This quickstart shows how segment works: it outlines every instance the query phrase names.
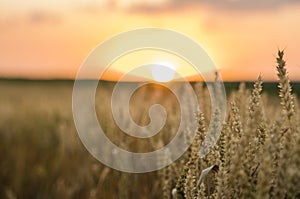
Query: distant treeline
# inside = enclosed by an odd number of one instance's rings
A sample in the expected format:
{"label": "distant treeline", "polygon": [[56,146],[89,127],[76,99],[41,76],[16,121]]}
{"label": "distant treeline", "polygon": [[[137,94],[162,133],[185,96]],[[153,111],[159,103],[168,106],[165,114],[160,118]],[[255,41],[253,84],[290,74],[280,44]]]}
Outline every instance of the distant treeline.
{"label": "distant treeline", "polygon": [[[37,80],[29,79],[16,79],[4,78],[0,78],[0,84],[3,83],[9,83],[18,84],[22,83],[27,84],[35,84],[33,85],[42,84],[56,84],[54,85],[61,84],[68,84],[73,85],[74,81],[75,80],[67,79],[41,79]],[[263,88],[264,86],[263,92],[268,94],[277,95],[278,89],[277,90],[278,84],[278,82],[273,81],[275,82],[264,82],[263,84]],[[234,90],[238,89],[239,86],[241,82],[224,82],[225,90],[226,88],[226,93],[229,93]],[[293,93],[299,96],[300,94],[300,82],[292,82],[291,85],[292,85]],[[117,82],[113,82],[100,80],[99,83],[100,84],[104,86],[106,85],[108,86],[112,86]],[[253,85],[253,82],[245,82],[246,88],[251,89],[252,89]],[[137,82],[123,82],[129,84],[133,83],[135,84]],[[196,82],[192,82],[193,85]]]}

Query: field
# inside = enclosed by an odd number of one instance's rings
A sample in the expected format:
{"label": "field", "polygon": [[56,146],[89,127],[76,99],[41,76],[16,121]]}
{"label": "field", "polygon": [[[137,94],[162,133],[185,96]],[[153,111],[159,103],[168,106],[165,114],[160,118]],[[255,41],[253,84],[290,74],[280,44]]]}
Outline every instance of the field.
{"label": "field", "polygon": [[[298,198],[300,193],[300,131],[299,127],[300,113],[297,97],[300,92],[300,85],[296,83],[290,84],[286,72],[285,64],[279,52],[277,63],[278,82],[272,83],[263,83],[259,77],[256,83],[225,83],[227,98],[227,117],[217,144],[205,158],[197,157],[200,146],[205,137],[211,114],[210,108],[209,94],[204,83],[192,83],[199,101],[200,111],[194,110],[195,116],[199,121],[198,130],[194,138],[185,137],[182,141],[192,140],[192,145],[184,155],[171,165],[159,171],[140,174],[123,173],[106,167],[90,155],[81,142],[76,132],[72,115],[72,81],[48,81],[0,80],[0,152],[0,198],[12,199],[17,198],[119,198],[123,199],[146,198]],[[169,142],[176,132],[179,116],[178,103],[174,97],[165,89],[152,85],[141,87],[132,98],[135,107],[131,107],[131,113],[134,121],[138,124],[146,124],[150,121],[147,116],[150,105],[154,103],[160,103],[165,107],[169,116],[165,125],[159,134],[150,139],[140,140],[122,134],[114,122],[109,107],[111,93],[114,83],[108,82],[100,82],[96,98],[96,107],[99,121],[110,139],[118,146],[130,151],[145,152],[157,149]],[[211,168],[206,176],[200,174],[207,168]]]}

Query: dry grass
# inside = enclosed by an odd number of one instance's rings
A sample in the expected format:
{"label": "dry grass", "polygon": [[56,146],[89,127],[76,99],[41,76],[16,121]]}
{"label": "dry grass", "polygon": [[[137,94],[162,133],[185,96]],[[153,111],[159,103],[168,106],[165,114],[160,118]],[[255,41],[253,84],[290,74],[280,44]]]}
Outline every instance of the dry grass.
{"label": "dry grass", "polygon": [[[299,108],[296,96],[292,92],[282,52],[280,50],[277,60],[277,67],[279,82],[278,97],[267,95],[264,91],[261,77],[255,82],[253,88],[249,89],[242,83],[236,91],[232,91],[228,97],[227,117],[217,144],[205,157],[200,158],[198,153],[206,134],[210,116],[210,107],[209,94],[205,86],[201,82],[193,85],[199,99],[200,111],[189,109],[196,112],[195,117],[199,121],[198,130],[188,151],[178,160],[171,165],[157,172],[141,174],[131,174],[119,172],[106,167],[90,156],[79,140],[72,120],[71,103],[72,82],[54,83],[44,83],[4,81],[0,82],[0,149],[2,153],[0,157],[0,198],[92,198],[131,198],[271,198],[298,198],[300,193],[300,129],[299,125],[300,117]],[[96,98],[98,102],[96,109],[99,117],[99,121],[107,135],[115,144],[127,150],[141,152],[152,151],[161,147],[168,143],[176,133],[180,117],[178,103],[173,95],[164,89],[152,85],[143,87],[136,93],[132,100],[133,105],[130,110],[134,121],[139,124],[146,124],[150,121],[147,116],[149,106],[154,103],[160,103],[167,109],[168,115],[167,123],[160,133],[152,138],[143,140],[135,139],[122,133],[113,120],[109,107],[112,84],[108,83],[103,83]],[[185,143],[191,139],[188,135],[181,139]],[[158,165],[166,160],[162,157],[158,161]],[[219,114],[217,109],[212,115]]]}
{"label": "dry grass", "polygon": [[[279,96],[281,103],[281,108],[278,106],[268,106],[262,99],[262,89],[263,85],[261,76],[259,77],[251,92],[246,90],[242,83],[239,90],[231,93],[229,100],[229,112],[219,140],[213,151],[204,158],[200,158],[193,150],[186,152],[190,154],[187,155],[185,167],[181,167],[183,173],[180,177],[172,176],[177,179],[177,185],[184,185],[184,193],[181,187],[177,186],[177,195],[173,198],[190,198],[194,199],[199,198],[295,198],[300,197],[300,174],[299,153],[300,147],[299,142],[300,138],[299,123],[299,109],[295,108],[295,97],[292,93],[292,89],[288,77],[284,59],[283,58],[284,52],[279,50],[277,60],[277,67],[279,82]],[[199,179],[202,171],[213,165],[219,169],[210,171],[211,175],[207,175],[200,185],[194,183],[195,179]],[[205,136],[205,130],[198,130],[197,138]],[[276,109],[277,115],[271,114],[275,112],[271,109]],[[247,105],[245,98],[249,102]],[[181,168],[179,166],[172,168]],[[191,147],[196,148],[193,144]]]}

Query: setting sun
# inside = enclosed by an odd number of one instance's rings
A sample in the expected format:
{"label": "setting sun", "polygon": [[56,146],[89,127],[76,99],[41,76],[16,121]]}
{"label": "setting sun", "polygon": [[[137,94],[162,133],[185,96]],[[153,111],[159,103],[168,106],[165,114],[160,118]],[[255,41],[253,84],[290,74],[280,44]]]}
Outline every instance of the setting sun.
{"label": "setting sun", "polygon": [[167,82],[171,81],[174,77],[176,70],[171,64],[165,63],[159,63],[161,64],[154,65],[151,70],[153,79],[158,82]]}

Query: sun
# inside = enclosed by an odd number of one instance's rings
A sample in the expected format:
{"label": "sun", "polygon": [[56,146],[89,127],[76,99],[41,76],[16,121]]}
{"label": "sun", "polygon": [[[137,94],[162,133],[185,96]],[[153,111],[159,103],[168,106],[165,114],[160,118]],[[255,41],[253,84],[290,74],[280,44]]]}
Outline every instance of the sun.
{"label": "sun", "polygon": [[158,82],[167,82],[171,81],[174,77],[176,71],[175,67],[171,64],[170,63],[160,62],[162,63],[154,64],[151,69],[153,81],[154,80]]}

